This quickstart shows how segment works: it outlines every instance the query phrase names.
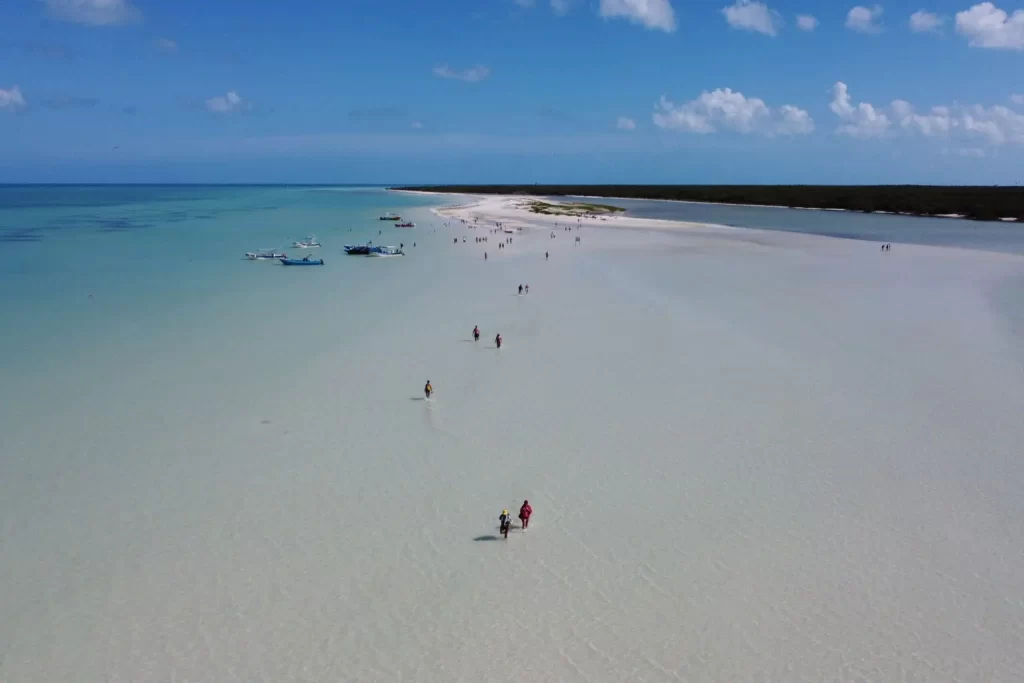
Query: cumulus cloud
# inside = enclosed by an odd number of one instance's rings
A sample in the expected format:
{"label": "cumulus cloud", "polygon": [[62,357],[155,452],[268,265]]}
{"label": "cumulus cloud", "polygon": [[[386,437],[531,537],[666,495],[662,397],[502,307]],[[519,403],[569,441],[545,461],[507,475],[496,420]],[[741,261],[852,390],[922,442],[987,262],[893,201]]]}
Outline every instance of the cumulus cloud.
{"label": "cumulus cloud", "polygon": [[1024,94],[1013,94],[1009,98],[1012,103],[1019,105],[1024,105]]}
{"label": "cumulus cloud", "polygon": [[777,11],[771,10],[764,4],[755,0],[737,0],[735,4],[721,9],[728,23],[733,28],[757,32],[771,36],[776,36],[778,28],[781,24],[781,18]]}
{"label": "cumulus cloud", "polygon": [[621,130],[634,130],[636,127],[635,121],[627,117],[621,116],[618,117],[616,127]]}
{"label": "cumulus cloud", "polygon": [[726,88],[704,93],[696,99],[681,105],[674,104],[662,96],[654,108],[653,121],[660,128],[700,134],[714,133],[721,128],[745,134],[758,134],[767,136],[808,134],[814,130],[813,120],[807,112],[791,105],[785,105],[777,110],[772,110],[760,98],[747,98],[742,93]]}
{"label": "cumulus cloud", "polygon": [[93,26],[101,26],[125,24],[140,21],[142,17],[141,11],[128,0],[42,0],[46,4],[49,15],[59,20]]}
{"label": "cumulus cloud", "polygon": [[479,65],[471,68],[459,71],[451,69],[448,65],[441,65],[433,68],[434,76],[447,79],[460,80],[466,82],[479,82],[484,80],[490,76],[490,70],[488,67]]}
{"label": "cumulus cloud", "polygon": [[833,98],[829,108],[840,118],[841,124],[837,131],[842,134],[861,139],[880,137],[886,134],[891,126],[891,122],[886,114],[876,109],[869,103],[859,103],[853,106],[846,83],[838,82],[833,87]]}
{"label": "cumulus cloud", "polygon": [[675,14],[669,0],[600,0],[599,11],[600,16],[606,18],[624,18],[648,28],[671,32],[676,28]]}
{"label": "cumulus cloud", "polygon": [[8,89],[0,89],[0,111],[16,112],[23,109],[28,105],[19,87],[15,85]]}
{"label": "cumulus cloud", "polygon": [[162,37],[155,40],[154,43],[155,47],[159,50],[166,53],[174,53],[178,51],[178,44],[172,39]]}
{"label": "cumulus cloud", "polygon": [[236,91],[232,90],[221,96],[217,96],[206,100],[205,106],[208,111],[221,114],[231,113],[236,111],[247,110],[251,108],[251,104],[246,101],[238,95]]}
{"label": "cumulus cloud", "polygon": [[913,13],[910,17],[909,23],[910,29],[914,32],[939,32],[939,31],[945,20],[937,14],[922,10]]}
{"label": "cumulus cloud", "polygon": [[877,33],[881,32],[882,28],[879,22],[884,9],[879,5],[876,5],[871,8],[861,6],[857,6],[851,9],[848,13],[845,25],[849,29],[859,32],[866,33]]}
{"label": "cumulus cloud", "polygon": [[1017,9],[1011,16],[990,2],[984,2],[973,6],[967,10],[956,14],[956,29],[968,39],[970,46],[994,49],[1024,50],[1024,10]]}
{"label": "cumulus cloud", "polygon": [[797,24],[798,28],[804,31],[814,31],[820,23],[813,15],[797,15]]}
{"label": "cumulus cloud", "polygon": [[852,104],[845,84],[838,82],[833,90],[832,111],[838,115],[842,123],[837,132],[859,138],[881,137],[889,133],[900,133],[928,138],[940,138],[979,142],[994,146],[1009,144],[1024,145],[1024,115],[1003,106],[965,105],[935,106],[920,112],[909,102],[897,99],[885,107],[877,108],[867,103]]}

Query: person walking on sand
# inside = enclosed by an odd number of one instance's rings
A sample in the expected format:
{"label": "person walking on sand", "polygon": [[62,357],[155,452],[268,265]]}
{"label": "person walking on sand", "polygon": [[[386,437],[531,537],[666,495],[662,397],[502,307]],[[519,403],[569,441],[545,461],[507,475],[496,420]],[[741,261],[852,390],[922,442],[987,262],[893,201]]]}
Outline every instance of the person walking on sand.
{"label": "person walking on sand", "polygon": [[545,259],[548,260],[549,258],[549,252],[546,252],[545,255]]}
{"label": "person walking on sand", "polygon": [[430,399],[433,392],[433,388],[430,380],[427,381],[424,388],[425,399]]}
{"label": "person walking on sand", "polygon": [[499,332],[499,334],[497,334],[495,340],[496,348],[500,349],[502,344],[502,337]]}
{"label": "person walking on sand", "polygon": [[500,533],[507,539],[509,529],[511,525],[511,516],[507,509],[504,509],[499,517],[500,527]]}
{"label": "person walking on sand", "polygon": [[529,286],[527,283],[525,286],[525,293],[528,294],[529,294]]}
{"label": "person walking on sand", "polygon": [[488,258],[487,252],[484,252],[484,259],[485,261],[489,259]]}
{"label": "person walking on sand", "polygon": [[473,335],[474,341],[478,341],[480,336],[480,331],[478,326],[474,326],[473,333]]}
{"label": "person walking on sand", "polygon": [[523,294],[524,288],[522,284],[520,284],[518,288],[518,292],[521,296]]}
{"label": "person walking on sand", "polygon": [[530,517],[533,511],[527,499],[524,502],[520,509],[518,516],[522,523],[522,528],[524,532],[528,527]]}

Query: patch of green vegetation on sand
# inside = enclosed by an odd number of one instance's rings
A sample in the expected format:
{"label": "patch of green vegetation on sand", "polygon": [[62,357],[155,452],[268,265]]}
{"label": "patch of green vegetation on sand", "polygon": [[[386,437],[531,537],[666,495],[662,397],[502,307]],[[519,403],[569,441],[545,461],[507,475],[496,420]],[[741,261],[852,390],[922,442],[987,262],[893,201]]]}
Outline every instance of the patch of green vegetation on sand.
{"label": "patch of green vegetation on sand", "polygon": [[536,200],[532,200],[526,203],[526,207],[533,213],[558,216],[577,216],[601,214],[612,214],[626,210],[622,208],[606,205],[579,202],[563,203],[554,203]]}

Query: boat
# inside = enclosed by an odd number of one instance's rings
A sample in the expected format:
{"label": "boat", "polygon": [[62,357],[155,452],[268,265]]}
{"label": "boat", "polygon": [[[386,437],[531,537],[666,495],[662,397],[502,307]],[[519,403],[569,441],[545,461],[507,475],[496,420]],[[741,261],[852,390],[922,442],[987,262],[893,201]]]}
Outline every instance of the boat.
{"label": "boat", "polygon": [[396,223],[395,227],[400,228],[414,228],[416,223],[409,221],[406,222],[402,223]]}
{"label": "boat", "polygon": [[367,256],[374,257],[397,256],[405,254],[399,247],[391,246],[373,246],[370,250]]}
{"label": "boat", "polygon": [[273,260],[283,258],[287,258],[287,253],[281,252],[271,249],[262,249],[252,252],[247,252],[245,255],[248,260]]}
{"label": "boat", "polygon": [[364,256],[368,255],[373,247],[372,242],[365,245],[344,245],[344,250],[346,254],[353,255],[360,255]]}
{"label": "boat", "polygon": [[284,266],[301,266],[324,265],[324,259],[313,259],[307,256],[302,259],[283,258],[279,259]]}
{"label": "boat", "polygon": [[303,249],[312,248],[318,248],[322,246],[318,239],[314,236],[311,235],[303,240],[295,241],[292,246],[295,248]]}
{"label": "boat", "polygon": [[401,217],[398,215],[389,212],[379,217],[379,220],[385,220],[398,221]]}

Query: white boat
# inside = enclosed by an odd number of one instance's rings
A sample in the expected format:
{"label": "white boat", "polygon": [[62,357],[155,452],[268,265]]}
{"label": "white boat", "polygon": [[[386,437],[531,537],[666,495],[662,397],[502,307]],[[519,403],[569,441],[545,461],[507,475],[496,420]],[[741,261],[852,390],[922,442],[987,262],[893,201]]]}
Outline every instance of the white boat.
{"label": "white boat", "polygon": [[314,236],[311,235],[304,239],[294,242],[292,246],[299,249],[318,248],[322,246],[318,239]]}
{"label": "white boat", "polygon": [[272,249],[262,249],[252,252],[247,252],[245,255],[248,260],[274,260],[282,258],[287,258],[287,254],[283,252],[279,252]]}

